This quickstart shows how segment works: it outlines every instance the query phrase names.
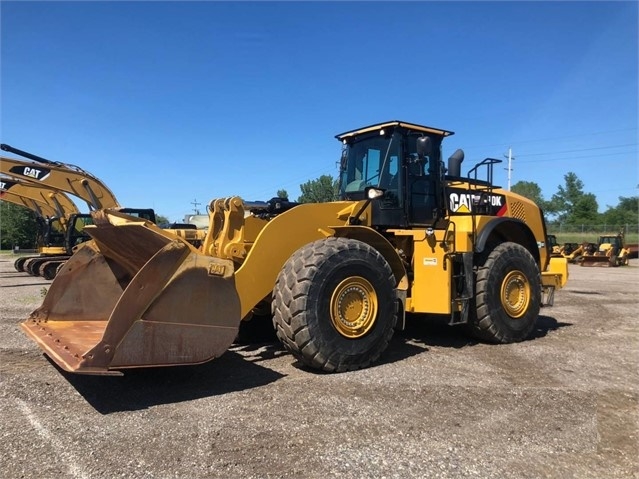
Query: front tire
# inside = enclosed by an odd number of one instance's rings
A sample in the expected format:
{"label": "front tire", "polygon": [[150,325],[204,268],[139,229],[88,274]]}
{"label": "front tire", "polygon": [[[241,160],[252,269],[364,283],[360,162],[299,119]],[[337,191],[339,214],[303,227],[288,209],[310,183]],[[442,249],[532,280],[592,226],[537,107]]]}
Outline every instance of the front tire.
{"label": "front tire", "polygon": [[364,242],[345,238],[329,238],[313,242],[301,248],[289,259],[278,276],[273,295],[273,321],[277,336],[285,347],[298,359],[311,368],[329,372],[340,372],[364,368],[376,361],[387,347],[392,336],[397,319],[395,290],[396,282],[391,269],[384,257],[376,250]]}
{"label": "front tire", "polygon": [[476,272],[476,286],[474,306],[471,310],[470,331],[479,340],[494,343],[509,343],[521,341],[527,338],[535,326],[539,314],[541,299],[541,277],[537,264],[529,251],[519,244],[507,242],[498,245],[487,256]]}

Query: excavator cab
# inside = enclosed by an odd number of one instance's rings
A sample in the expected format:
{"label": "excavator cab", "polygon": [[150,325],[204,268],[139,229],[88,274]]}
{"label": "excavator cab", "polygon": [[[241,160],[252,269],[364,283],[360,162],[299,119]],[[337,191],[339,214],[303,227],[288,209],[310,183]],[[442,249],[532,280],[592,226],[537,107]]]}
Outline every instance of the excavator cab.
{"label": "excavator cab", "polygon": [[130,208],[119,208],[117,211],[128,215],[152,222],[152,223],[156,224],[156,217],[153,209],[147,208],[148,209]]}
{"label": "excavator cab", "polygon": [[51,247],[59,247],[64,245],[65,241],[65,229],[61,222],[59,218],[55,217],[51,217],[46,220],[46,223],[44,237],[44,245]]}
{"label": "excavator cab", "polygon": [[70,226],[67,230],[67,234],[65,240],[65,246],[69,254],[72,254],[73,248],[91,239],[91,237],[85,232],[85,226],[93,224],[93,217],[89,214],[78,214],[72,216],[70,219]]}

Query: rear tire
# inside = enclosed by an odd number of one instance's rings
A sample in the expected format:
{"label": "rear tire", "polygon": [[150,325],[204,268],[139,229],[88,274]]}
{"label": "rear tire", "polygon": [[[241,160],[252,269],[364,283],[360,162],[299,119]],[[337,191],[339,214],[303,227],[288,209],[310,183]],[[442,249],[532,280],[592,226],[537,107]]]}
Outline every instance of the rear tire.
{"label": "rear tire", "polygon": [[299,249],[287,262],[278,276],[273,295],[273,321],[277,335],[284,346],[298,359],[309,367],[328,372],[342,372],[366,367],[378,359],[389,343],[397,320],[395,290],[396,282],[391,269],[384,257],[369,245],[360,241],[344,238],[328,238],[313,242]]}
{"label": "rear tire", "polygon": [[528,250],[519,244],[508,242],[499,245],[490,251],[476,273],[476,289],[469,327],[471,333],[480,340],[493,343],[508,343],[521,341],[527,338],[535,326],[539,314],[541,298],[541,276],[536,262]]}

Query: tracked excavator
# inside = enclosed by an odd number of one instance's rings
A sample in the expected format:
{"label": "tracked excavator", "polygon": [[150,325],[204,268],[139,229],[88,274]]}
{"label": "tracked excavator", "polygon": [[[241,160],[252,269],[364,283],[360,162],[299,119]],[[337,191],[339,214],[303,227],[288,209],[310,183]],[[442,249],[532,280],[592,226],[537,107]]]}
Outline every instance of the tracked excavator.
{"label": "tracked excavator", "polygon": [[28,159],[33,161],[28,162],[20,159],[4,156],[0,157],[0,173],[68,193],[85,200],[90,210],[96,210],[108,208],[117,209],[121,208],[115,196],[107,186],[99,179],[90,173],[75,165],[52,161],[25,151],[12,147],[6,144],[0,144],[0,149]]}
{"label": "tracked excavator", "polygon": [[336,135],[342,146],[339,199],[330,203],[300,204],[279,199],[255,203],[236,197],[212,199],[208,233],[200,249],[146,221],[109,210],[94,211],[94,225],[84,228],[94,240],[84,243],[55,278],[43,302],[22,325],[23,329],[61,369],[80,374],[119,375],[129,368],[171,366],[202,363],[221,356],[234,341],[241,321],[247,321],[255,310],[271,309],[273,329],[284,346],[308,368],[336,373],[374,365],[388,345],[395,330],[404,328],[407,315],[423,312],[441,316],[484,342],[507,343],[525,340],[534,328],[542,305],[552,306],[556,291],[566,284],[568,272],[566,258],[551,257],[543,213],[533,201],[493,185],[493,168],[501,160],[486,158],[462,175],[463,150],[456,150],[445,169],[440,147],[451,131],[400,121],[389,121]]}
{"label": "tracked excavator", "polygon": [[[90,211],[95,211],[108,208],[155,222],[154,209],[122,208],[111,190],[97,177],[77,166],[60,162],[55,162],[2,143],[0,149],[23,157],[33,161],[26,161],[15,158],[0,156],[0,173],[15,178],[14,182],[22,185],[29,184],[49,191],[71,194],[85,201]],[[89,213],[80,214],[74,206],[75,211],[61,214],[54,218],[49,226],[49,234],[56,238],[48,240],[55,243],[56,253],[51,252],[47,258],[41,254],[36,258],[28,258],[21,264],[16,263],[16,270],[24,270],[34,275],[41,275],[48,279],[52,279],[61,266],[73,253],[74,248],[90,238],[84,231],[85,225],[94,223],[92,217]]]}
{"label": "tracked excavator", "polygon": [[[103,209],[115,210],[151,221],[155,223],[155,214],[152,209],[124,208],[119,204],[114,194],[100,179],[78,166],[66,163],[52,161],[6,144],[1,144],[0,149],[28,159],[33,162],[27,162],[16,158],[0,157],[0,173],[50,187],[76,196],[84,200],[92,211]],[[192,228],[176,229],[171,229],[171,234],[181,237],[193,245],[199,246],[202,242],[206,232]]]}
{"label": "tracked excavator", "polygon": [[49,279],[53,279],[50,272],[51,266],[47,267],[48,274],[42,275],[40,271],[40,266],[50,261],[58,261],[62,258],[70,258],[70,251],[65,245],[65,239],[70,225],[76,225],[78,217],[92,217],[80,214],[76,206],[70,198],[64,193],[46,186],[6,177],[0,177],[0,199],[25,207],[34,211],[38,225],[36,242],[38,250],[38,255],[18,257],[14,263],[15,269],[21,272],[25,271],[32,275],[41,275]]}

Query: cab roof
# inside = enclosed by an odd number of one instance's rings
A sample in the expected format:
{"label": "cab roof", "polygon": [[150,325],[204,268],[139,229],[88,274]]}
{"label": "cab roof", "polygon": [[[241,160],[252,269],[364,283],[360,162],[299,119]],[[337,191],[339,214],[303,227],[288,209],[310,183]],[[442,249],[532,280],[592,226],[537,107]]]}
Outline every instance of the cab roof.
{"label": "cab roof", "polygon": [[395,120],[368,126],[336,135],[336,138],[341,141],[358,136],[359,135],[390,127],[400,127],[420,131],[445,137],[453,135],[454,132],[431,127]]}

